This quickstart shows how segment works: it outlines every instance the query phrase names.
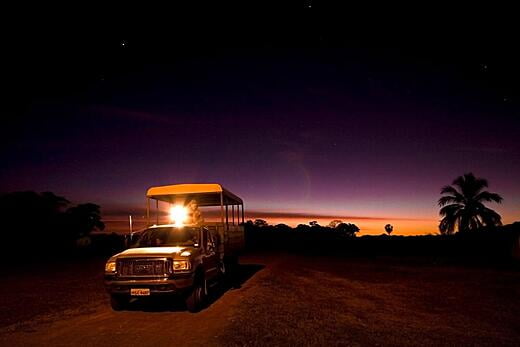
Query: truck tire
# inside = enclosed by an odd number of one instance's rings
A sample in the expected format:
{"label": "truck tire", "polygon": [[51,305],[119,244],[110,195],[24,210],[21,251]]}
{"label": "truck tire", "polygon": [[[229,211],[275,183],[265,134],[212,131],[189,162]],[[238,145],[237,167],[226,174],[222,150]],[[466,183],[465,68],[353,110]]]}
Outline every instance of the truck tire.
{"label": "truck tire", "polygon": [[218,271],[219,277],[221,280],[227,276],[227,270],[226,263],[224,261],[220,261],[218,265]]}
{"label": "truck tire", "polygon": [[120,295],[116,295],[112,294],[110,300],[111,308],[115,311],[120,311],[126,308],[128,304],[129,301],[127,297]]}
{"label": "truck tire", "polygon": [[200,277],[195,281],[194,286],[186,299],[186,306],[189,312],[195,313],[198,312],[203,308],[206,301],[206,282],[204,278]]}

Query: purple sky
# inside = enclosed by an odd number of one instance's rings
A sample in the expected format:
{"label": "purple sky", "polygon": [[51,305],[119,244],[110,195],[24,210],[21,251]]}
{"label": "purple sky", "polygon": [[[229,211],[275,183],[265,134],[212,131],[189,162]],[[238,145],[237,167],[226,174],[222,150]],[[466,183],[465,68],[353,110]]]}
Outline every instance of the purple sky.
{"label": "purple sky", "polygon": [[[499,57],[488,54],[468,56],[461,50],[450,60],[438,52],[420,50],[332,48],[294,49],[263,48],[202,50],[184,54],[150,50],[150,43],[128,38],[88,42],[80,47],[70,47],[71,56],[62,59],[59,55],[70,48],[61,46],[48,60],[33,61],[30,68],[19,66],[15,89],[23,107],[10,109],[1,154],[0,188],[1,192],[21,190],[52,191],[76,202],[94,202],[100,204],[105,214],[136,210],[144,206],[144,193],[152,185],[203,182],[218,182],[243,198],[249,211],[259,211],[269,218],[275,212],[288,213],[282,217],[289,223],[319,216],[365,217],[420,220],[420,232],[436,232],[439,190],[457,176],[470,171],[489,180],[491,190],[503,195],[505,204],[495,207],[508,223],[520,217],[520,127],[517,95]],[[407,223],[404,233],[413,233],[413,225]]]}

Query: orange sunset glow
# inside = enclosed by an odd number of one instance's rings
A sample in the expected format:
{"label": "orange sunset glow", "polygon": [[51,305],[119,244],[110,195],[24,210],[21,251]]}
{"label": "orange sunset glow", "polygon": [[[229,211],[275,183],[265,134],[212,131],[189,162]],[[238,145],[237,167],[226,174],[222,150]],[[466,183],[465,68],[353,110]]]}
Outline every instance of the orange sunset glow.
{"label": "orange sunset glow", "polygon": [[[311,221],[316,221],[321,225],[326,226],[333,220],[342,220],[343,222],[356,224],[360,229],[359,235],[379,235],[384,233],[384,226],[388,223],[394,225],[394,235],[413,235],[438,234],[438,219],[417,219],[374,217],[330,216],[295,213],[272,213],[256,211],[250,212],[246,210],[245,216],[246,220],[265,219],[270,225],[275,225],[281,223],[294,227],[300,224],[307,224]],[[106,215],[104,221],[110,230],[120,233],[125,233],[129,232],[129,219],[128,215]],[[133,220],[134,230],[138,230],[146,227],[146,219],[144,215],[132,215]],[[218,221],[218,215],[212,211],[203,215],[206,221]],[[167,211],[162,211],[159,222],[167,222]],[[151,220],[155,223],[155,216],[153,212]]]}

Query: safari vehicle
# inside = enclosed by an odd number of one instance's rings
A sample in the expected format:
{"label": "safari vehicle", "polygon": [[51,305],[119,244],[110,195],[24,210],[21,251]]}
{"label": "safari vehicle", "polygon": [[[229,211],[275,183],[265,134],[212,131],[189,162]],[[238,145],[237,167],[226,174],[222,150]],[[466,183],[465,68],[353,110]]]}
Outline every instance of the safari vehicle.
{"label": "safari vehicle", "polygon": [[[105,268],[105,286],[111,297],[111,305],[114,310],[121,310],[135,297],[165,295],[179,295],[185,300],[188,310],[194,312],[200,310],[204,305],[209,288],[231,274],[238,264],[238,255],[244,246],[244,209],[242,200],[218,184],[179,184],[166,186],[152,187],[147,192],[147,228],[140,233],[131,248],[113,256],[107,262]],[[219,206],[217,222],[205,222],[198,208]],[[170,224],[159,224],[160,215],[159,202],[168,203],[170,210]],[[156,224],[150,225],[150,200],[156,201]]]}

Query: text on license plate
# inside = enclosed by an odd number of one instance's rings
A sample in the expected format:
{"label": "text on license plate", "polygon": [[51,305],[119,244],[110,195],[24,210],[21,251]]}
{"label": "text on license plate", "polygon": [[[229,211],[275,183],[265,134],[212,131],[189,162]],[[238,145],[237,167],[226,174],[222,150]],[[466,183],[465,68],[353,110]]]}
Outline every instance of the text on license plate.
{"label": "text on license plate", "polygon": [[131,288],[130,294],[133,296],[149,296],[150,294],[150,289],[148,288],[144,289],[140,288]]}

